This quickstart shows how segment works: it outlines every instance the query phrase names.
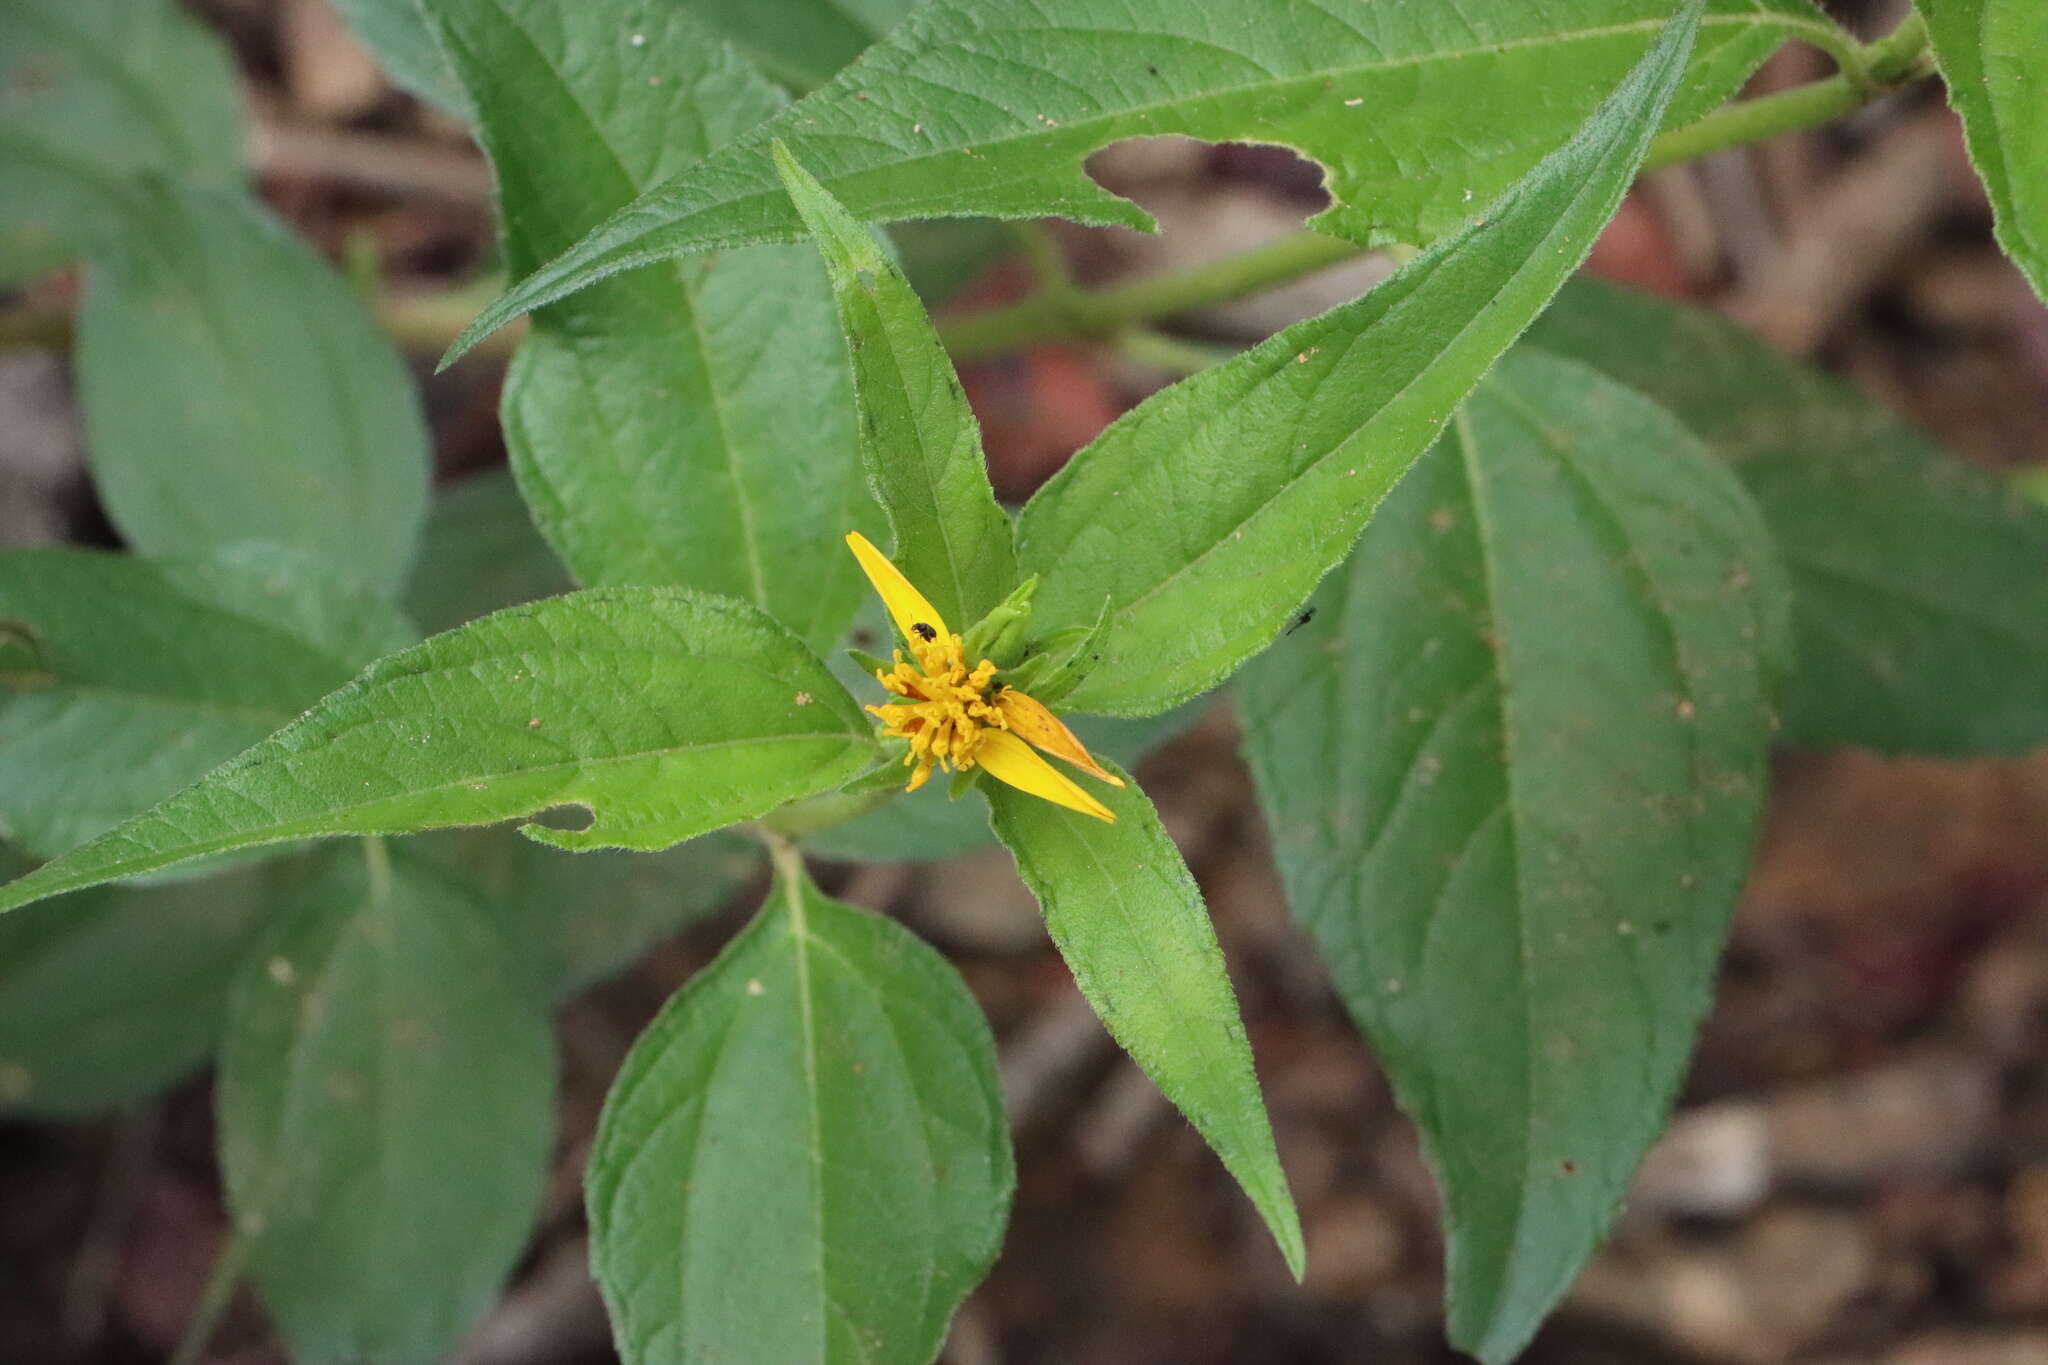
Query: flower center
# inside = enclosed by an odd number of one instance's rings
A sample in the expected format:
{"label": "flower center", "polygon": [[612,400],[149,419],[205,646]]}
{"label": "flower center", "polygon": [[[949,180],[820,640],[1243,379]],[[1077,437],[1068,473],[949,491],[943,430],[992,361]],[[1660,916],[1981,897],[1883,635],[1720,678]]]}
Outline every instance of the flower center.
{"label": "flower center", "polygon": [[997,665],[984,658],[970,671],[965,660],[962,637],[957,634],[940,635],[934,628],[919,623],[911,644],[913,660],[906,660],[901,649],[894,652],[894,668],[875,674],[884,687],[904,701],[865,708],[884,722],[884,736],[907,739],[910,747],[904,765],[916,767],[907,789],[914,790],[928,779],[934,766],[952,771],[972,768],[985,728],[1008,729],[1008,721],[993,699],[1001,693],[1002,685],[993,681]]}

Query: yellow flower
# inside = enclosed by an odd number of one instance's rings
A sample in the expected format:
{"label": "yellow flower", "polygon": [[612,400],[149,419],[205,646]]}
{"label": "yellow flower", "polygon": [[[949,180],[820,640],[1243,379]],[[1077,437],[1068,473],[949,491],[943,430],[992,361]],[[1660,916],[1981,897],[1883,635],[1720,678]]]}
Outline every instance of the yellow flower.
{"label": "yellow flower", "polygon": [[896,649],[892,668],[875,672],[878,682],[903,701],[865,708],[884,722],[883,736],[908,740],[904,765],[915,769],[905,790],[915,791],[929,779],[934,768],[964,771],[979,766],[1000,781],[1044,799],[1113,823],[1114,813],[1042,758],[1033,746],[1117,787],[1124,782],[1098,765],[1071,731],[1041,703],[1002,682],[995,663],[984,658],[969,667],[962,640],[904,575],[860,533],[850,533],[846,542],[891,614],[912,656]]}

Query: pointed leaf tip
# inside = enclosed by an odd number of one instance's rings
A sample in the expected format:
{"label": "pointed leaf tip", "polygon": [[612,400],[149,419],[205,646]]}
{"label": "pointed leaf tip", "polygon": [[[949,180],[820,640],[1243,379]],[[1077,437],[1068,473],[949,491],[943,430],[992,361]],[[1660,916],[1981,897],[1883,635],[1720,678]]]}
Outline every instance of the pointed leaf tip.
{"label": "pointed leaf tip", "polygon": [[1149,799],[1134,785],[1103,792],[1104,803],[1119,819],[1110,825],[1004,786],[984,785],[993,829],[1012,854],[1019,874],[1038,899],[1051,937],[1104,1026],[1203,1137],[1245,1191],[1297,1280],[1304,1273],[1305,1253],[1299,1216],[1280,1162],[1235,995],[1199,889]]}

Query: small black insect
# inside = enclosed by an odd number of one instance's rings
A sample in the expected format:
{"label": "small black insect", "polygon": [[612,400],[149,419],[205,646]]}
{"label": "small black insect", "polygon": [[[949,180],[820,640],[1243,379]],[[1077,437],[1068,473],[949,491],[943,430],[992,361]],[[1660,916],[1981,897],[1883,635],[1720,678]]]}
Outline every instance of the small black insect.
{"label": "small black insect", "polygon": [[928,643],[935,640],[938,632],[932,625],[922,622],[917,622],[912,625],[913,631],[919,638]]}
{"label": "small black insect", "polygon": [[1316,608],[1311,607],[1300,612],[1293,622],[1282,634],[1289,635],[1309,623],[1315,613]]}

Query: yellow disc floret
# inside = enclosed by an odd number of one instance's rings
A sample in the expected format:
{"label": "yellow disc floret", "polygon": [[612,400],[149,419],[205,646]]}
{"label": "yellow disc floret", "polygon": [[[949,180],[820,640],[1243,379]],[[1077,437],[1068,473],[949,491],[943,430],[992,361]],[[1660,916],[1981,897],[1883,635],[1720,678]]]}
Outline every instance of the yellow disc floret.
{"label": "yellow disc floret", "polygon": [[928,781],[934,768],[957,772],[981,767],[999,781],[1052,802],[1110,822],[1116,817],[1108,808],[1040,757],[1046,752],[1113,786],[1123,787],[1123,780],[1097,763],[1069,728],[1041,703],[999,680],[997,664],[984,657],[969,668],[964,642],[900,571],[860,534],[851,533],[846,540],[890,612],[912,656],[896,649],[891,667],[876,670],[875,677],[898,700],[866,708],[884,723],[883,736],[908,741],[904,764],[914,770],[905,790],[914,791]]}
{"label": "yellow disc floret", "polygon": [[1008,729],[1005,713],[989,696],[993,689],[1000,697],[1000,684],[994,684],[996,664],[983,658],[970,670],[966,663],[961,635],[940,636],[930,623],[915,623],[933,632],[929,641],[919,631],[910,643],[915,660],[906,660],[901,650],[895,651],[893,669],[876,671],[877,680],[889,691],[905,701],[866,708],[884,722],[884,736],[910,741],[904,764],[915,768],[907,789],[914,790],[928,780],[935,766],[949,771],[973,768],[986,728]]}

